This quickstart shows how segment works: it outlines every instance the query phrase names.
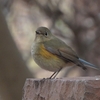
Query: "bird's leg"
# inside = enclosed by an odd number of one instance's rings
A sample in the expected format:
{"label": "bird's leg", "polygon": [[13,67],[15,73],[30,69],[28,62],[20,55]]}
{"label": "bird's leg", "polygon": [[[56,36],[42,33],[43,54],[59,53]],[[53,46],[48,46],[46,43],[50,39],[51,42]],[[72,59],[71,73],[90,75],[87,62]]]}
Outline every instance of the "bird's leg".
{"label": "bird's leg", "polygon": [[56,77],[61,70],[63,68],[60,68],[60,69],[52,74],[49,79],[54,78]]}
{"label": "bird's leg", "polygon": [[55,78],[62,69],[61,67],[55,74],[56,75],[52,75],[55,76],[51,78]]}
{"label": "bird's leg", "polygon": [[50,79],[58,72],[56,71],[48,78]]}

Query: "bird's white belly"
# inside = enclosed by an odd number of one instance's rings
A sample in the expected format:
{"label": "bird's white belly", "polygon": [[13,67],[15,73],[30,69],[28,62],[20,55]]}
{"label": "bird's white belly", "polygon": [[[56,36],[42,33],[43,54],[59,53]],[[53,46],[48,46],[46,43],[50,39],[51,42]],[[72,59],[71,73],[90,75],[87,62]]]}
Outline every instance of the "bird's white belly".
{"label": "bird's white belly", "polygon": [[61,59],[62,60],[58,59],[60,60],[56,59],[44,59],[46,58],[39,56],[41,55],[34,55],[33,57],[36,63],[42,68],[46,70],[53,71],[58,71],[59,69],[70,65],[70,63],[66,63]]}
{"label": "bird's white belly", "polygon": [[[42,54],[44,55],[40,54],[39,50],[41,49],[37,48],[36,44],[33,44],[31,52],[34,60],[40,67],[46,70],[53,71],[58,71],[59,69],[70,65],[71,63],[66,62],[62,59],[56,56],[57,55],[53,56],[55,55],[51,56],[51,54],[47,54],[46,56],[46,53],[44,53]],[[46,51],[45,50],[45,52],[46,52]]]}

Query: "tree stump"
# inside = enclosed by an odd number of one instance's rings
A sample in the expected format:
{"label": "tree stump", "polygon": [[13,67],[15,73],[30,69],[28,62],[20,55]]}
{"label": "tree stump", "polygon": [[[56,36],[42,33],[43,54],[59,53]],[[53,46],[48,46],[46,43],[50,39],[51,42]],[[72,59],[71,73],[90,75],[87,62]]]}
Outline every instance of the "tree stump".
{"label": "tree stump", "polygon": [[44,79],[40,80],[36,79],[27,79],[24,86],[24,92],[22,100],[100,100],[100,76],[96,76],[94,77],[83,77],[75,78],[59,79]]}

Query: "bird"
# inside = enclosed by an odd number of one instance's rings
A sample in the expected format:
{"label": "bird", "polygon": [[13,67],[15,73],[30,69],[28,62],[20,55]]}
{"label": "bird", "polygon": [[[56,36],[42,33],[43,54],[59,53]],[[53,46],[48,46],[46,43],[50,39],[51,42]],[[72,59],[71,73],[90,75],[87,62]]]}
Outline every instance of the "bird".
{"label": "bird", "polygon": [[40,67],[46,70],[54,72],[49,78],[52,79],[50,78],[55,78],[60,71],[65,67],[73,66],[73,65],[81,67],[84,70],[86,70],[88,66],[89,67],[95,69],[99,69],[99,67],[95,66],[95,65],[88,62],[78,57],[78,56],[74,50],[64,42],[53,35],[50,30],[46,27],[39,27],[35,32],[35,38],[33,44],[32,43],[31,53],[34,60]]}

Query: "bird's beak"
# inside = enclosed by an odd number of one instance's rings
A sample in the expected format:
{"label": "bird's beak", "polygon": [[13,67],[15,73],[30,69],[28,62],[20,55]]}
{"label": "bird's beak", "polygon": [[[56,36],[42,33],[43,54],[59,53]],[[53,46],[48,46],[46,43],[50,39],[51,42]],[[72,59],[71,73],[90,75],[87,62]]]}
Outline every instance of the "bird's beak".
{"label": "bird's beak", "polygon": [[43,35],[43,33],[39,31],[36,31],[36,34],[39,35]]}
{"label": "bird's beak", "polygon": [[42,34],[38,31],[36,31],[36,34]]}

